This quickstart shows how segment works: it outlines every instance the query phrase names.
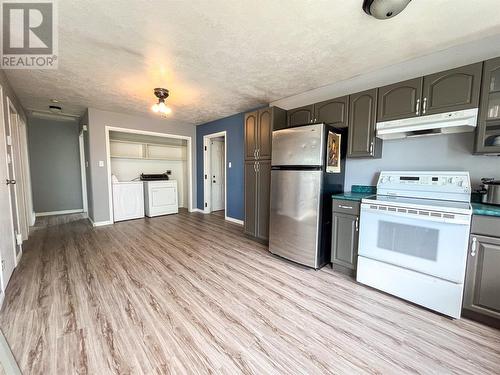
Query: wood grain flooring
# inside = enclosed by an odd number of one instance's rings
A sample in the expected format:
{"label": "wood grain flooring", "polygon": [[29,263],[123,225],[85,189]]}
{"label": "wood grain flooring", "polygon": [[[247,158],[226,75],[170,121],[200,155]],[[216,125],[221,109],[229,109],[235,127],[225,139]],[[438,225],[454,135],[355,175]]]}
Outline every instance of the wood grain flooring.
{"label": "wood grain flooring", "polygon": [[24,374],[280,374],[418,374],[500,374],[500,331],[465,319],[454,321],[361,285],[327,268],[317,271],[306,269],[270,255],[264,246],[243,236],[242,227],[225,221],[220,216],[182,212],[177,215],[121,222],[109,227],[92,228],[86,220],[66,221],[34,231],[24,248],[24,255],[9,284],[0,317],[0,325]]}

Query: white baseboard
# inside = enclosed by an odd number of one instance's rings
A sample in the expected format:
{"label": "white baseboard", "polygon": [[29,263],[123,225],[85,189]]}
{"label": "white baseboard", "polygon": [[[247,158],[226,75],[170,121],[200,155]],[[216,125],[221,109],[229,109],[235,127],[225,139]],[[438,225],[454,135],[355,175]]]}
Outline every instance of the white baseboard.
{"label": "white baseboard", "polygon": [[89,217],[86,218],[90,221],[90,222],[93,227],[98,227],[107,225],[111,225],[115,223],[112,221],[107,221],[95,222]]}
{"label": "white baseboard", "polygon": [[[3,306],[3,305],[5,294],[5,290],[1,291],[0,294],[0,310]],[[5,289],[5,285],[4,288]]]}
{"label": "white baseboard", "polygon": [[21,259],[23,251],[22,249],[22,245],[20,248],[20,250],[16,257],[16,266],[18,265]]}
{"label": "white baseboard", "polygon": [[193,212],[207,213],[205,211],[198,208],[194,208],[190,211]]}
{"label": "white baseboard", "polygon": [[38,217],[48,216],[57,215],[69,214],[78,213],[82,213],[83,211],[83,209],[75,209],[71,210],[63,210],[59,211],[43,212],[35,213],[35,216]]}
{"label": "white baseboard", "polygon": [[244,225],[244,221],[242,220],[236,219],[231,217],[227,217],[226,215],[225,220],[241,225]]}
{"label": "white baseboard", "polygon": [[30,219],[30,226],[34,226],[36,219],[36,214],[33,210],[33,212],[31,212]]}

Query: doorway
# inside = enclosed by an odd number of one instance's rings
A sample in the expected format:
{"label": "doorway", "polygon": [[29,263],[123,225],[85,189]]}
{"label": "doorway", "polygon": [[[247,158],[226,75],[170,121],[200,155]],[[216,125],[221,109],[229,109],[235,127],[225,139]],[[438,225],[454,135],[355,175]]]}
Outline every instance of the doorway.
{"label": "doorway", "polygon": [[226,189],[227,182],[226,169],[227,152],[226,135],[226,131],[204,136],[204,213],[215,213],[227,218],[226,205],[227,196]]}
{"label": "doorway", "polygon": [[2,285],[0,298],[3,300],[4,295],[3,292],[6,288],[8,282],[16,265],[16,253],[15,232],[13,224],[13,220],[12,209],[13,209],[11,197],[13,193],[13,182],[10,175],[11,165],[9,153],[11,147],[8,145],[9,141],[6,134],[7,124],[5,120],[3,90],[0,85],[0,212],[3,212],[0,216],[0,248]]}
{"label": "doorway", "polygon": [[12,221],[14,226],[16,265],[20,259],[22,252],[22,247],[23,237],[27,237],[28,228],[25,228],[24,205],[21,205],[23,196],[22,181],[20,171],[20,161],[18,157],[18,151],[16,146],[18,146],[17,125],[18,114],[8,97],[7,100],[7,121],[5,124],[5,133],[7,164],[7,181],[10,191]]}

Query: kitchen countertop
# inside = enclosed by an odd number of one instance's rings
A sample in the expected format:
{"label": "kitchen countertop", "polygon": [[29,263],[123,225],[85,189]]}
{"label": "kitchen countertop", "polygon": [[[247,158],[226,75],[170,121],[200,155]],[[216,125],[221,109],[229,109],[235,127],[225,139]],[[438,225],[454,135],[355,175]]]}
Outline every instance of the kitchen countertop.
{"label": "kitchen countertop", "polygon": [[362,198],[365,198],[370,196],[376,194],[376,187],[372,186],[360,185],[352,185],[350,192],[346,192],[332,195],[332,199],[342,199],[347,200],[356,201],[360,202]]}
{"label": "kitchen countertop", "polygon": [[374,194],[371,191],[370,193],[364,192],[354,192],[350,191],[352,192],[346,192],[332,195],[332,199],[340,199],[345,200],[356,201],[360,202],[362,199],[370,196]]}
{"label": "kitchen countertop", "polygon": [[495,216],[500,217],[500,206],[486,204],[478,203],[473,203],[475,202],[471,203],[473,208],[473,214],[476,215],[491,216]]}

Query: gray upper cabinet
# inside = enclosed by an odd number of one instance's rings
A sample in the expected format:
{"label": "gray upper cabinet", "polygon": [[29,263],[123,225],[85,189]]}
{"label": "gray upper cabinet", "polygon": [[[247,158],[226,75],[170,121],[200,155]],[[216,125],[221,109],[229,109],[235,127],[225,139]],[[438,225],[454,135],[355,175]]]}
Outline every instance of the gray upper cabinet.
{"label": "gray upper cabinet", "polygon": [[500,58],[489,60],[484,63],[479,117],[476,135],[475,150],[476,153],[483,153],[500,154]]}
{"label": "gray upper cabinet", "polygon": [[494,318],[500,319],[500,279],[499,275],[500,265],[500,238],[472,235],[469,250],[466,275],[463,308],[484,315]]}
{"label": "gray upper cabinet", "polygon": [[354,94],[349,96],[349,110],[348,121],[349,125],[348,144],[348,157],[373,157],[377,158],[381,157],[382,149],[382,141],[375,137],[376,114],[377,106],[377,89],[373,89]]}
{"label": "gray upper cabinet", "polygon": [[425,75],[423,84],[422,115],[428,115],[466,109],[475,108],[479,107],[479,100],[481,84],[482,66],[482,62],[474,64],[426,76]]}
{"label": "gray upper cabinet", "polygon": [[253,160],[270,159],[271,157],[272,145],[272,131],[276,128],[283,128],[286,123],[286,111],[277,107],[270,107],[251,112],[245,114],[244,122],[245,140],[245,160]]}
{"label": "gray upper cabinet", "polygon": [[420,105],[422,93],[423,77],[417,78],[382,87],[378,89],[378,101],[377,122],[388,121],[399,119],[414,117],[420,115]]}
{"label": "gray upper cabinet", "polygon": [[312,123],[314,118],[314,105],[308,105],[306,106],[300,107],[293,109],[287,111],[287,123],[288,127],[297,126],[308,124]]}
{"label": "gray upper cabinet", "polygon": [[260,159],[271,159],[272,132],[272,108],[266,108],[258,111],[258,146],[257,157]]}
{"label": "gray upper cabinet", "polygon": [[342,128],[348,126],[348,113],[349,99],[348,95],[343,97],[337,98],[314,104],[314,117],[313,121],[316,123],[325,123],[337,127]]}
{"label": "gray upper cabinet", "polygon": [[245,143],[245,159],[248,160],[255,159],[256,157],[258,131],[257,127],[258,115],[258,111],[253,111],[245,114],[244,121]]}

